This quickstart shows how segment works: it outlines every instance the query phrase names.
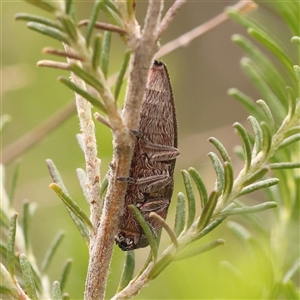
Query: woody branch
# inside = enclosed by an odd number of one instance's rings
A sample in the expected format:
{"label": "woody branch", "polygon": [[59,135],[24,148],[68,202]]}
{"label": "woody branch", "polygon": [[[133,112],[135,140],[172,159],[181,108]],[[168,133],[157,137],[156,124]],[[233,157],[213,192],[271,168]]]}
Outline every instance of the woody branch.
{"label": "woody branch", "polygon": [[85,295],[85,299],[103,299],[105,295],[105,290],[109,267],[112,254],[114,239],[118,226],[119,218],[122,212],[127,183],[118,181],[118,177],[128,177],[130,165],[132,157],[134,144],[134,139],[129,130],[138,128],[140,110],[149,70],[154,56],[158,49],[158,29],[160,22],[163,5],[163,1],[157,1],[151,0],[149,3],[145,21],[145,25],[141,33],[138,24],[131,22],[127,22],[127,40],[132,52],[130,68],[129,80],[122,117],[123,123],[122,127],[113,127],[113,144],[114,150],[109,179],[109,184],[98,231],[95,239],[90,247],[90,258],[87,277]]}

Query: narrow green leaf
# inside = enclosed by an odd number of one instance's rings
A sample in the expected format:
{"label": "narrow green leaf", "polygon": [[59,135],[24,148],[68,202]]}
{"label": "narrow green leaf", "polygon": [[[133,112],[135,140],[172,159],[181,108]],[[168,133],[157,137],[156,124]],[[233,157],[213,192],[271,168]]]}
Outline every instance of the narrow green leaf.
{"label": "narrow green leaf", "polygon": [[240,160],[244,161],[244,154],[243,147],[241,145],[237,145],[235,146],[234,146],[233,150],[236,155]]}
{"label": "narrow green leaf", "polygon": [[248,241],[253,238],[251,233],[243,226],[237,223],[238,222],[229,221],[228,220],[227,225],[235,234],[242,242]]}
{"label": "narrow green leaf", "polygon": [[62,30],[62,28],[57,22],[47,18],[36,15],[24,13],[19,13],[15,15],[15,20],[19,20],[30,21],[37,23],[43,24],[49,27],[52,27],[57,29]]}
{"label": "narrow green leaf", "polygon": [[[4,295],[11,295],[15,297],[12,299],[17,299],[18,295],[18,291],[16,291],[18,290],[14,291],[7,287],[3,285],[2,284],[1,282],[0,287],[0,293]],[[14,294],[14,295],[11,294],[15,293]]]}
{"label": "narrow green leaf", "polygon": [[33,300],[38,300],[36,288],[34,280],[34,278],[31,265],[29,261],[25,255],[24,254],[20,254],[19,259],[25,287],[26,292],[29,298]]}
{"label": "narrow green leaf", "polygon": [[170,254],[167,254],[159,260],[155,265],[151,271],[149,272],[148,279],[152,280],[156,278],[174,259],[174,256]]}
{"label": "narrow green leaf", "polygon": [[129,18],[131,18],[134,16],[135,8],[134,10],[135,4],[135,0],[127,0],[127,14]]}
{"label": "narrow green leaf", "polygon": [[[257,214],[244,214],[243,217],[244,220],[246,220],[251,223],[251,225],[256,232],[263,237],[268,238],[269,238],[268,234],[265,230],[264,223],[263,225],[263,220],[260,218],[259,218]],[[228,207],[228,210],[238,207],[242,208],[247,206],[245,204],[237,199],[235,199],[233,204],[235,204],[235,206],[230,207],[230,205],[224,210],[223,209],[222,213],[224,212],[224,214]]]}
{"label": "narrow green leaf", "polygon": [[66,6],[66,14],[70,16],[71,20],[75,23],[76,23],[76,19],[75,8],[73,0],[65,0]]}
{"label": "narrow green leaf", "polygon": [[21,159],[17,159],[15,162],[15,165],[13,174],[12,178],[12,182],[9,194],[10,207],[12,208],[13,206],[13,202],[16,189],[18,177],[19,177],[19,173],[21,161]]}
{"label": "narrow green leaf", "polygon": [[215,189],[221,193],[224,187],[224,169],[222,164],[220,160],[216,154],[212,152],[208,153],[208,155],[211,160],[216,173],[216,177],[217,177],[215,184]]}
{"label": "narrow green leaf", "polygon": [[86,42],[87,48],[90,44],[90,42],[91,38],[95,23],[98,17],[99,12],[102,6],[103,6],[103,0],[96,0],[94,3],[93,9],[92,10],[90,19],[88,25],[86,33]]}
{"label": "narrow green leaf", "polygon": [[34,6],[39,7],[39,8],[48,12],[52,13],[56,11],[56,8],[54,4],[48,1],[38,0],[40,1],[32,0],[26,0],[24,1]]}
{"label": "narrow green leaf", "polygon": [[0,264],[0,276],[1,280],[0,285],[0,294],[8,295],[12,298],[10,299],[19,299],[19,293],[15,282],[15,278],[12,278],[11,276],[5,267],[1,262]]}
{"label": "narrow green leaf", "polygon": [[104,0],[106,6],[110,8],[113,12],[114,11],[119,17],[120,15],[117,4],[116,4],[114,0]]}
{"label": "narrow green leaf", "polygon": [[6,242],[4,245],[4,242],[0,240],[0,255],[4,257],[8,256],[7,255],[7,247]]}
{"label": "narrow green leaf", "polygon": [[67,190],[64,184],[61,176],[53,161],[50,159],[46,159],[46,163],[51,177],[54,183],[55,183],[65,190],[66,192]]}
{"label": "narrow green leaf", "polygon": [[175,220],[174,231],[177,238],[184,229],[185,223],[185,197],[183,193],[179,192],[178,194],[177,201],[176,209]]}
{"label": "narrow green leaf", "polygon": [[233,170],[232,164],[231,163],[226,161],[224,164],[224,181],[223,198],[225,202],[226,200],[230,194],[231,193],[234,181]]}
{"label": "narrow green leaf", "polygon": [[251,146],[249,138],[247,133],[245,129],[240,123],[236,122],[235,124],[234,122],[234,127],[235,127],[241,140],[242,140],[243,145],[243,149],[245,162],[245,171],[246,171],[250,168],[251,164],[251,155],[252,157],[251,150]]}
{"label": "narrow green leaf", "polygon": [[261,204],[250,206],[245,206],[240,208],[236,208],[230,209],[225,211],[220,214],[222,217],[222,215],[226,216],[233,215],[245,214],[254,213],[260,212],[268,209],[275,208],[278,206],[276,202],[266,202]]}
{"label": "narrow green leaf", "polygon": [[252,184],[247,186],[248,187],[243,188],[239,195],[240,196],[251,193],[257,190],[268,187],[275,185],[279,182],[279,179],[275,178],[271,178],[269,179],[263,180]]}
{"label": "narrow green leaf", "polygon": [[104,90],[103,84],[99,81],[91,74],[82,68],[77,65],[77,64],[74,63],[69,66],[69,70],[73,72],[79,77],[85,81],[85,82],[93,87],[98,91],[100,92]]}
{"label": "narrow green leaf", "polygon": [[252,115],[256,116],[260,119],[263,119],[263,115],[261,111],[257,109],[257,106],[254,100],[253,99],[242,92],[235,88],[230,88],[227,93],[238,101],[244,106],[245,106],[247,111],[249,111]]}
{"label": "narrow green leaf", "polygon": [[109,57],[111,40],[111,32],[107,31],[104,31],[104,33],[102,43],[100,61],[100,67],[105,77],[107,79],[109,61]]}
{"label": "narrow green leaf", "polygon": [[94,46],[93,50],[92,65],[94,70],[96,70],[98,66],[99,68],[100,62],[101,52],[102,36],[98,35],[97,35],[94,40]]}
{"label": "narrow green leaf", "polygon": [[203,210],[198,223],[197,228],[200,233],[208,224],[213,214],[215,208],[218,201],[219,192],[214,190],[210,195],[207,203]]}
{"label": "narrow green leaf", "polygon": [[271,170],[282,169],[289,169],[300,168],[300,162],[282,162],[278,163],[273,163],[269,165]]}
{"label": "narrow green leaf", "polygon": [[59,231],[54,238],[46,252],[42,263],[41,270],[44,275],[46,272],[52,260],[54,255],[62,241],[65,235],[65,232],[63,231]]}
{"label": "narrow green leaf", "polygon": [[132,279],[133,277],[135,266],[135,256],[134,251],[127,251],[125,254],[125,260],[123,269],[119,284],[117,291],[117,293],[118,293],[126,287]]}
{"label": "narrow green leaf", "polygon": [[[89,235],[88,228],[83,220],[75,213],[73,211],[67,204],[66,207],[69,214],[84,240],[85,240],[86,244],[89,245]],[[62,198],[65,192],[66,196],[67,194],[67,190],[63,182],[59,172],[54,164],[52,160],[48,159],[46,161],[51,176],[53,180],[59,188],[59,189],[64,191],[64,193],[62,193]],[[61,198],[61,199],[67,201],[73,201],[76,205],[72,208],[75,209],[79,209],[79,213],[81,212],[80,208],[78,208],[77,204],[70,197],[65,199]],[[85,214],[85,218],[87,218]]]}
{"label": "narrow green leaf", "polygon": [[295,134],[283,140],[283,141],[280,145],[278,149],[284,148],[285,147],[300,140],[300,133],[296,134]]}
{"label": "narrow green leaf", "polygon": [[261,71],[261,74],[267,83],[272,89],[279,99],[284,106],[285,104],[285,94],[284,87],[286,86],[286,82],[287,78],[283,78],[283,75],[279,73],[279,71],[274,67],[274,63],[270,61],[264,53],[256,46],[252,43],[246,38],[239,34],[232,35],[232,41],[242,48],[251,59],[255,61]]}
{"label": "narrow green leaf", "polygon": [[88,101],[94,106],[103,112],[106,113],[106,109],[100,98],[94,96],[86,91],[82,89],[77,85],[67,78],[65,77],[60,76],[59,78],[58,76],[58,81],[62,82],[64,84],[76,93],[80,95]]}
{"label": "narrow green leaf", "polygon": [[0,207],[0,227],[2,227],[2,226],[6,229],[10,228],[9,227],[10,220],[9,219],[7,215],[6,216],[6,212],[3,211],[1,205]]}
{"label": "narrow green leaf", "polygon": [[156,261],[158,248],[157,242],[148,224],[139,210],[135,205],[131,204],[127,206],[131,209],[142,228],[148,239],[149,244],[151,248],[154,261]]}
{"label": "narrow green leaf", "polygon": [[193,224],[195,217],[196,211],[195,198],[192,187],[190,177],[187,171],[185,170],[181,170],[186,191],[188,203],[188,214],[186,228],[188,229]]}
{"label": "narrow green leaf", "polygon": [[[285,22],[290,28],[293,33],[295,34],[299,34],[299,8],[298,4],[300,4],[296,1],[287,2],[281,1],[276,1],[278,2],[274,3],[276,5],[276,9],[280,15],[281,15]],[[288,299],[290,298],[285,298]]]}
{"label": "narrow green leaf", "polygon": [[144,264],[137,274],[135,278],[139,278],[147,268],[150,263],[152,262],[153,258],[152,251],[150,251],[148,256]]}
{"label": "narrow green leaf", "polygon": [[292,72],[293,61],[291,60],[289,56],[285,51],[285,47],[284,46],[279,44],[279,42],[274,40],[266,31],[261,30],[259,31],[255,29],[249,27],[248,32],[249,34],[256,39],[270,50],[278,59],[278,60],[282,62],[288,70]]}
{"label": "narrow green leaf", "polygon": [[65,0],[65,10],[66,14],[71,15],[72,15],[73,11],[74,11],[74,7],[73,0]]}
{"label": "narrow green leaf", "polygon": [[300,126],[296,126],[298,125],[294,126],[286,130],[284,135],[285,137],[286,138],[295,134],[300,133]]}
{"label": "narrow green leaf", "polygon": [[207,195],[207,191],[203,181],[200,175],[197,171],[197,170],[191,167],[191,168],[188,169],[190,175],[193,179],[195,183],[199,193],[201,204],[202,209],[205,205],[206,205],[208,197]]}
{"label": "narrow green leaf", "polygon": [[250,177],[249,177],[243,182],[243,186],[246,186],[253,183],[254,182],[262,178],[269,170],[269,168],[268,167],[264,167],[260,169],[251,174]]}
{"label": "narrow green leaf", "polygon": [[263,122],[262,121],[260,125],[263,133],[263,138],[262,151],[266,154],[270,151],[272,143],[272,136],[270,130],[270,129],[267,123]]}
{"label": "narrow green leaf", "polygon": [[52,285],[51,295],[51,299],[54,300],[62,300],[62,296],[60,286],[58,281],[54,281]]}
{"label": "narrow green leaf", "polygon": [[110,22],[122,28],[124,28],[124,26],[122,20],[117,12],[117,9],[116,9],[114,4],[113,1],[109,1],[105,0],[105,4],[107,4],[101,7],[101,8]]}
{"label": "narrow green leaf", "polygon": [[266,122],[269,126],[271,130],[271,134],[274,134],[276,130],[275,125],[274,119],[270,109],[266,103],[266,102],[262,100],[258,100],[257,103],[259,105],[263,112],[265,116],[266,120]]}
{"label": "narrow green leaf", "polygon": [[211,137],[207,140],[210,142],[214,145],[219,152],[224,162],[231,162],[231,159],[226,149],[220,141],[213,137]]}
{"label": "narrow green leaf", "polygon": [[123,62],[119,73],[116,82],[115,90],[114,95],[115,101],[117,101],[119,96],[120,91],[122,86],[123,81],[128,65],[130,59],[131,53],[130,51],[127,51],[125,54]]}
{"label": "narrow green leaf", "polygon": [[221,245],[225,245],[225,241],[222,239],[217,239],[207,244],[179,255],[175,258],[175,261],[177,261],[193,257],[201,254],[211,250]]}
{"label": "narrow green leaf", "polygon": [[283,120],[285,116],[286,112],[286,110],[278,98],[267,83],[262,76],[261,71],[258,65],[253,61],[246,57],[244,57],[241,61],[241,66],[247,75],[251,80],[262,96],[271,108],[274,113],[279,120]]}
{"label": "narrow green leaf", "polygon": [[14,213],[11,218],[10,221],[8,236],[7,251],[7,260],[8,270],[12,278],[14,277],[15,271],[15,242],[16,230],[18,213]]}
{"label": "narrow green leaf", "polygon": [[29,201],[25,201],[23,207],[23,232],[25,244],[25,248],[28,254],[29,251],[30,253],[31,247],[31,245],[29,235],[29,227],[30,219],[35,209],[35,205],[32,203],[27,202]]}
{"label": "narrow green leaf", "polygon": [[250,116],[249,115],[248,120],[252,128],[254,135],[254,144],[252,152],[252,156],[253,158],[261,151],[263,142],[263,133],[261,128],[256,118],[252,116]]}
{"label": "narrow green leaf", "polygon": [[[85,240],[86,244],[89,245],[89,235],[88,228],[83,220],[75,213],[73,211],[67,204],[66,207],[69,214],[84,240]],[[54,164],[52,160],[48,159],[46,161],[51,176],[53,180],[61,190],[63,190],[66,195],[67,191],[67,190],[63,182],[59,172]],[[60,198],[67,201],[75,202],[70,198],[70,197],[66,199]],[[77,205],[77,203],[73,209],[79,209],[80,210]],[[62,194],[62,198],[63,196],[65,194]]]}
{"label": "narrow green leaf", "polygon": [[229,275],[235,282],[240,284],[244,284],[245,278],[244,280],[244,275],[235,267],[230,263],[227,261],[222,261],[220,264],[220,265]]}
{"label": "narrow green leaf", "polygon": [[165,229],[172,241],[176,248],[177,247],[178,249],[178,243],[177,238],[174,232],[163,218],[154,212],[150,212],[149,217],[153,219],[158,223]]}
{"label": "narrow green leaf", "polygon": [[77,176],[79,183],[80,186],[84,196],[87,202],[89,201],[89,196],[87,192],[86,184],[87,180],[86,178],[86,174],[84,170],[80,168],[77,168],[76,170]]}
{"label": "narrow green leaf", "polygon": [[57,194],[62,200],[67,207],[82,221],[88,228],[93,229],[93,226],[90,220],[77,204],[61,187],[55,183],[53,183],[48,186],[57,193]]}
{"label": "narrow green leaf", "polygon": [[70,272],[73,261],[72,259],[67,259],[63,266],[59,282],[61,291],[64,291]]}
{"label": "narrow green leaf", "polygon": [[46,35],[59,41],[68,44],[70,44],[68,38],[68,37],[66,34],[55,28],[47,26],[46,25],[35,22],[31,22],[27,23],[27,25],[28,28],[40,33]]}
{"label": "narrow green leaf", "polygon": [[69,37],[73,42],[77,42],[78,39],[77,32],[75,25],[72,20],[70,16],[68,15],[64,15],[61,17],[59,17],[59,19],[63,26],[64,30]]}
{"label": "narrow green leaf", "polygon": [[196,238],[195,240],[197,240],[205,236],[206,235],[222,223],[226,218],[226,216],[221,216],[223,217],[219,217],[203,229],[200,233]]}

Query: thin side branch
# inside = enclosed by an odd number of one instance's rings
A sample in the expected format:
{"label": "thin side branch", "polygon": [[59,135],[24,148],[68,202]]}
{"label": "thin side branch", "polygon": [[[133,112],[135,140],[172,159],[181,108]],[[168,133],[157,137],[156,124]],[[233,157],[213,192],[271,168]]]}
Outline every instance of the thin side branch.
{"label": "thin side branch", "polygon": [[[76,104],[77,111],[80,122],[80,126],[82,135],[83,145],[84,152],[86,164],[86,169],[87,183],[86,181],[87,192],[89,199],[91,214],[91,221],[95,229],[99,223],[101,212],[101,208],[102,204],[100,201],[100,161],[97,156],[97,147],[95,133],[95,126],[92,117],[91,109],[92,105],[79,94],[75,94]],[[73,72],[71,78],[72,81],[84,90],[86,90],[86,86],[84,81],[76,76]],[[68,45],[64,44],[65,51],[72,53],[72,51]],[[91,241],[92,241],[95,233],[91,232]],[[68,57],[68,64],[73,61]]]}
{"label": "thin side branch", "polygon": [[19,156],[33,146],[39,142],[51,132],[59,127],[59,125],[66,121],[71,116],[75,113],[76,109],[73,100],[66,105],[62,108],[56,112],[43,122],[40,125],[24,135],[4,148],[2,152],[2,163],[6,164],[13,160]]}
{"label": "thin side branch", "polygon": [[173,19],[178,11],[181,7],[186,1],[187,0],[176,0],[167,12],[161,22],[158,31],[158,37],[160,37],[165,30],[166,30],[170,23]]}
{"label": "thin side branch", "polygon": [[69,64],[61,62],[54,61],[50,60],[40,60],[42,61],[38,61],[37,66],[40,67],[44,67],[55,68],[63,70],[69,70]]}
{"label": "thin side branch", "polygon": [[[222,23],[228,19],[226,12],[222,12],[222,13],[197,27],[166,44],[161,48],[155,56],[157,58],[162,57],[172,52],[178,48],[187,46],[191,41],[208,32],[218,26]],[[232,7],[238,9],[244,13],[248,13],[253,10],[258,6],[252,1],[240,1]],[[161,26],[162,29],[162,23]]]}
{"label": "thin side branch", "polygon": [[[122,35],[125,35],[127,33],[125,29],[121,28],[121,27],[106,23],[100,22],[95,22],[95,23],[94,27],[98,29],[114,32],[118,33]],[[81,26],[86,26],[88,25],[90,20],[86,19],[82,20],[78,23],[79,28]]]}
{"label": "thin side branch", "polygon": [[82,61],[83,59],[83,58],[76,54],[71,52],[69,53],[59,49],[57,49],[50,47],[46,47],[44,48],[43,48],[42,52],[47,54],[51,54],[63,57],[68,57],[68,58]]}

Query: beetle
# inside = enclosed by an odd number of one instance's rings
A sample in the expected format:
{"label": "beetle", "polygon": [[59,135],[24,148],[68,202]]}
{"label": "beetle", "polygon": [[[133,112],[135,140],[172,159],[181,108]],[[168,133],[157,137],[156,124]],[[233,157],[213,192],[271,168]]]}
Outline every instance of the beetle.
{"label": "beetle", "polygon": [[124,251],[127,251],[148,246],[149,242],[142,228],[128,205],[133,204],[138,208],[147,222],[154,235],[157,236],[161,229],[161,225],[156,221],[148,217],[150,212],[154,212],[163,218],[166,218],[172,195],[174,182],[173,177],[176,159],[180,153],[177,148],[178,140],[178,135],[177,120],[172,90],[166,64],[155,60],[149,72],[146,88],[142,103],[139,126],[137,130],[133,132],[136,137],[136,141],[132,158],[127,188],[125,198],[124,211],[119,224],[118,231],[115,237],[116,244]]}

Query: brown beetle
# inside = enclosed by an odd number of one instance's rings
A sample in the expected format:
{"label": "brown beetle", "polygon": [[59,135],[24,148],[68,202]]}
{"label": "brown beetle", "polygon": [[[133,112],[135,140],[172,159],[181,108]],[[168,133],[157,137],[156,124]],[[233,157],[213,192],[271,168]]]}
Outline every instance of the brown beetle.
{"label": "brown beetle", "polygon": [[124,251],[126,251],[148,246],[149,242],[143,230],[128,205],[133,204],[138,208],[147,222],[153,233],[156,236],[162,227],[154,220],[149,218],[150,212],[155,212],[163,218],[166,218],[173,191],[173,175],[176,159],[179,155],[179,151],[177,148],[177,120],[171,86],[166,66],[161,62],[154,61],[149,73],[146,89],[142,104],[139,127],[135,133],[136,137],[136,142],[130,170],[130,176],[126,193],[124,212],[120,221],[118,233],[115,238],[117,244]]}

